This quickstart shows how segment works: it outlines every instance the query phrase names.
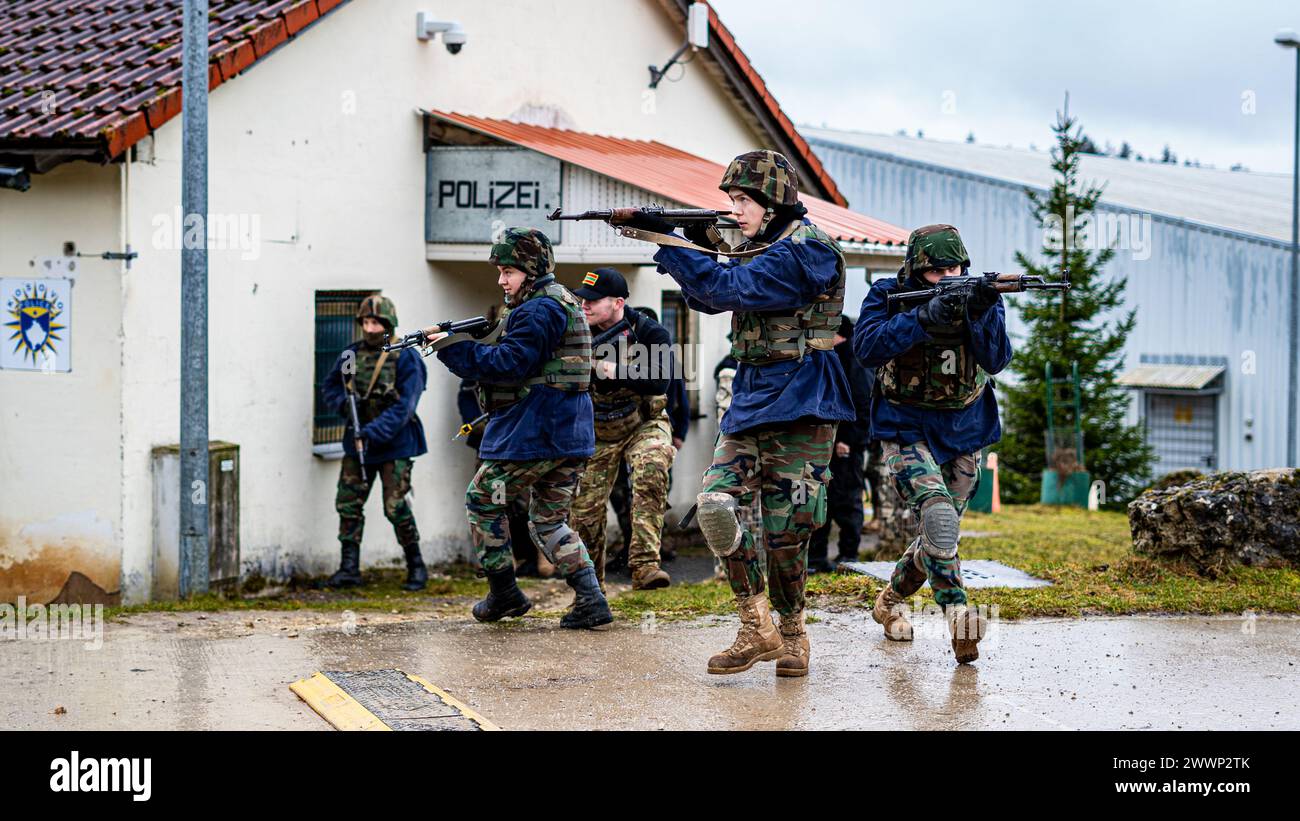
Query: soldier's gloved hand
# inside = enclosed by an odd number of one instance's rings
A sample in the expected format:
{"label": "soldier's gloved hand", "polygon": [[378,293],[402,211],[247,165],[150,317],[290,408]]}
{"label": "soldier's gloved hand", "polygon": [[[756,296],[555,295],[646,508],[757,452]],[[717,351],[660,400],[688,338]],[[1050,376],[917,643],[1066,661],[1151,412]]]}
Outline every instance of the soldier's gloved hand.
{"label": "soldier's gloved hand", "polygon": [[917,319],[925,329],[940,325],[950,325],[956,322],[964,316],[965,300],[961,294],[955,293],[938,294],[917,309]]}
{"label": "soldier's gloved hand", "polygon": [[643,212],[637,212],[623,224],[643,230],[664,234],[672,234],[676,226],[670,222],[660,217]]}
{"label": "soldier's gloved hand", "polygon": [[975,286],[966,303],[969,316],[973,319],[978,319],[990,308],[999,301],[999,293],[993,285],[983,282],[979,282]]}
{"label": "soldier's gloved hand", "polygon": [[683,232],[686,239],[699,246],[716,250],[717,246],[709,236],[709,225],[706,223],[690,223],[684,227]]}

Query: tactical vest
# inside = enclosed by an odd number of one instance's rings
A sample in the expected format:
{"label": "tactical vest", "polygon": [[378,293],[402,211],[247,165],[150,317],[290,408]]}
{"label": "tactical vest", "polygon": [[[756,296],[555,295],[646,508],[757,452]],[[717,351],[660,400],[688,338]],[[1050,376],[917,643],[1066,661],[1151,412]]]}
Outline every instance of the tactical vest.
{"label": "tactical vest", "polygon": [[967,330],[960,321],[949,325],[927,329],[932,340],[917,344],[877,369],[878,381],[882,395],[891,402],[927,409],[958,409],[967,407],[981,397],[989,376],[976,362],[969,342]]}
{"label": "tactical vest", "polygon": [[[592,397],[596,439],[607,442],[622,441],[645,423],[663,413],[667,405],[667,395],[644,395],[622,386],[612,390],[603,390],[598,387],[602,381],[594,376],[595,359],[593,359],[593,384]],[[626,337],[628,346],[636,343],[635,324],[623,321],[628,330]],[[605,342],[621,349],[618,343],[623,334]]]}
{"label": "tactical vest", "polygon": [[781,236],[799,244],[815,239],[832,249],[836,257],[837,278],[831,287],[812,302],[792,312],[785,310],[766,312],[734,312],[732,319],[733,344],[731,354],[739,361],[758,365],[795,359],[801,360],[809,348],[828,351],[834,347],[833,338],[840,324],[845,290],[845,261],[840,245],[816,225],[793,223]]}
{"label": "tactical vest", "polygon": [[[488,413],[521,400],[527,396],[533,385],[544,384],[565,391],[580,392],[589,390],[591,375],[591,334],[578,300],[571,292],[548,276],[536,283],[524,302],[539,298],[552,298],[564,309],[568,320],[563,337],[549,359],[543,363],[538,373],[532,377],[509,383],[489,383],[480,381],[478,392],[480,406]],[[504,330],[497,344],[508,336],[509,330]],[[509,310],[500,320],[507,323]]]}
{"label": "tactical vest", "polygon": [[356,371],[352,378],[352,385],[358,397],[358,415],[363,426],[369,423],[382,414],[384,410],[400,401],[401,397],[397,389],[397,368],[398,352],[392,352],[386,357],[372,388],[367,392],[379,361],[383,354],[381,350],[368,348],[363,342],[355,350]]}

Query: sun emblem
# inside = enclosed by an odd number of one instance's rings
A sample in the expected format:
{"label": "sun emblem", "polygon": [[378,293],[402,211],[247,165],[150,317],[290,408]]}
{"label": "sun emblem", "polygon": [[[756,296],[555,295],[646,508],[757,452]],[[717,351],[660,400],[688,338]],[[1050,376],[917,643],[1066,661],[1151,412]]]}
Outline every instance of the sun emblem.
{"label": "sun emblem", "polygon": [[13,352],[23,351],[23,358],[36,363],[38,354],[49,356],[57,354],[54,343],[63,339],[58,333],[67,326],[54,322],[63,312],[64,304],[51,287],[48,291],[44,283],[26,283],[23,288],[15,289],[6,306],[13,320],[5,323],[5,327],[14,329],[8,340],[16,340]]}

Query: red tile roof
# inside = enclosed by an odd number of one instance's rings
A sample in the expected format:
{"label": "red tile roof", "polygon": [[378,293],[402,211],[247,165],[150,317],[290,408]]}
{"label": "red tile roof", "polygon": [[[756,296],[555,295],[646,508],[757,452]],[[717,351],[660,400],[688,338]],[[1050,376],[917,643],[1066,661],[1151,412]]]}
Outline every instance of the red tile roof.
{"label": "red tile roof", "polygon": [[[112,159],[181,111],[182,33],[182,0],[6,0],[0,4],[0,151],[6,143],[88,144],[95,147],[101,159]],[[347,0],[211,0],[209,7],[209,89],[237,75]]]}
{"label": "red tile roof", "polygon": [[[181,111],[181,48],[183,0],[0,0],[0,154],[7,148],[54,146],[84,148],[98,160],[112,160]],[[234,77],[347,0],[209,0],[209,89]],[[742,85],[746,109],[752,112],[797,165],[807,171],[804,188],[824,191],[832,202],[844,206],[847,202],[822,164],[778,104],[733,37],[710,6],[711,54],[726,63],[726,82]]]}
{"label": "red tile roof", "polygon": [[[717,186],[725,170],[724,166],[655,141],[635,140],[511,122],[433,110],[430,115],[444,122],[512,144],[522,146],[638,187],[673,201],[700,208],[729,208],[729,200]],[[893,244],[905,244],[908,234],[906,230],[852,211],[817,197],[804,194],[800,197],[808,209],[810,219],[838,240]]]}

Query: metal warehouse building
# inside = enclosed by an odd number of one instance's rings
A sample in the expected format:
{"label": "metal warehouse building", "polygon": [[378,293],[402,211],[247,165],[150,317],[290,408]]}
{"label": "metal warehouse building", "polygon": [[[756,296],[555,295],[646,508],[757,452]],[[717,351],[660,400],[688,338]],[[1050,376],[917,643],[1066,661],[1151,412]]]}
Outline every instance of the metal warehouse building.
{"label": "metal warehouse building", "polygon": [[[1156,475],[1183,468],[1245,470],[1289,464],[1287,404],[1289,348],[1297,343],[1288,333],[1290,260],[1291,180],[1290,175],[1230,171],[1086,156],[1080,161],[1080,182],[1106,186],[1089,240],[1103,238],[1118,251],[1105,273],[1127,277],[1126,305],[1137,309],[1137,325],[1127,341],[1122,382],[1133,390],[1132,422],[1142,420],[1157,454]],[[908,228],[936,222],[954,223],[962,231],[976,270],[1015,272],[1015,251],[1040,259],[1046,232],[1029,211],[1025,188],[1046,192],[1054,178],[1048,152],[803,127],[804,134],[855,209]],[[1024,324],[1011,317],[1012,334],[1024,332]]]}

